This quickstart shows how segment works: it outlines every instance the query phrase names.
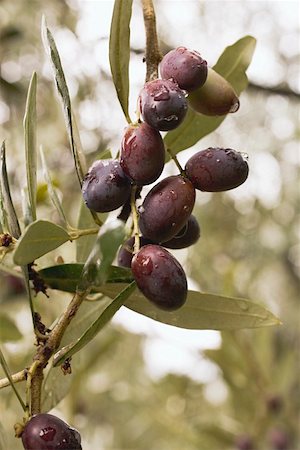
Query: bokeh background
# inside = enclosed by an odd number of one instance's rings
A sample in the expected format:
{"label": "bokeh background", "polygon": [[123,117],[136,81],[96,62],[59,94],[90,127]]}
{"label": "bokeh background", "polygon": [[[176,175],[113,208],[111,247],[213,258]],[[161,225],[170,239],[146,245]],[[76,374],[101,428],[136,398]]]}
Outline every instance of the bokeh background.
{"label": "bokeh background", "polygon": [[[222,449],[299,450],[300,373],[299,356],[300,319],[299,315],[300,235],[299,206],[299,62],[299,1],[186,1],[157,0],[155,4],[159,38],[163,53],[174,47],[182,45],[198,50],[212,67],[224,49],[246,34],[252,34],[257,40],[257,48],[249,72],[249,88],[242,94],[240,111],[226,119],[218,129],[191,148],[178,155],[183,165],[193,152],[211,146],[231,147],[249,154],[250,175],[246,183],[232,192],[214,194],[198,193],[195,211],[201,225],[201,239],[193,248],[174,252],[188,273],[190,287],[221,294],[244,297],[260,302],[281,318],[283,325],[267,329],[220,333],[216,331],[187,331],[156,323],[123,308],[101,334],[78,355],[73,358],[73,374],[64,378],[58,371],[49,382],[49,393],[45,405],[56,405],[53,412],[81,430],[84,450],[218,450]],[[81,196],[77,183],[60,104],[55,93],[50,64],[42,45],[40,34],[41,17],[44,13],[58,46],[87,159],[91,163],[103,150],[110,149],[113,155],[117,154],[126,124],[111,80],[108,56],[108,41],[113,1],[55,0],[46,3],[38,0],[0,0],[0,137],[6,140],[9,176],[17,212],[22,216],[21,190],[25,183],[23,120],[27,90],[32,72],[36,70],[38,78],[38,143],[43,145],[52,175],[70,219],[75,226]],[[5,343],[2,348],[13,372],[30,365],[34,348],[29,312],[22,286],[9,274],[0,272],[0,310],[15,320],[22,336],[17,342]],[[130,111],[134,117],[137,96],[145,78],[144,51],[145,41],[141,6],[138,0],[134,4],[131,26]],[[0,450],[21,449],[21,443],[13,437],[13,424],[22,418],[22,410],[8,387],[0,391]],[[49,300],[39,293],[34,302],[49,326],[70,297],[54,293]],[[48,197],[42,173],[39,168],[38,216],[59,222]],[[67,261],[75,260],[72,244],[66,244],[38,262],[38,268],[52,264],[59,255]],[[163,174],[176,173],[176,166],[170,161]],[[24,383],[18,388],[24,393]]]}

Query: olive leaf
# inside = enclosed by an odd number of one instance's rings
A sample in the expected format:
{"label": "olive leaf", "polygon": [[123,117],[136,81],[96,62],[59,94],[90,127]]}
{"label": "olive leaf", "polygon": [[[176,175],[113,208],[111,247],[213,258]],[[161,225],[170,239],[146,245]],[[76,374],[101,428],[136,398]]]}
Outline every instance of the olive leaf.
{"label": "olive leaf", "polygon": [[[188,291],[187,301],[182,307],[174,311],[165,311],[158,308],[146,299],[141,292],[135,291],[126,302],[125,306],[134,311],[160,322],[182,328],[189,329],[197,329],[230,330],[246,328],[253,328],[276,325],[280,324],[280,320],[263,306],[246,299],[240,298],[229,297],[208,293],[204,293],[193,291]],[[108,284],[99,288],[99,291],[113,299],[116,294],[116,287],[119,292],[123,288],[122,284]]]}
{"label": "olive leaf", "polygon": [[[84,265],[83,263],[70,263],[68,264],[63,264],[47,267],[39,270],[39,274],[50,288],[66,292],[75,293]],[[114,266],[108,267],[106,283],[130,283],[133,279],[131,270],[126,268]],[[97,292],[97,287],[93,287],[92,292]]]}
{"label": "olive leaf", "polygon": [[81,186],[84,175],[86,172],[85,163],[80,140],[72,110],[70,96],[60,58],[55,41],[46,23],[45,17],[43,15],[42,22],[42,39],[46,51],[50,56],[53,68],[53,71],[57,90],[62,103],[66,126],[67,130],[75,166],[78,179]]}
{"label": "olive leaf", "polygon": [[[245,36],[232,45],[227,47],[222,54],[213,69],[229,81],[238,95],[246,88],[248,81],[245,73],[251,61],[257,40],[251,36]],[[216,129],[222,123],[226,116],[207,116],[194,112],[190,107],[185,119],[179,127],[167,133],[164,139],[166,148],[169,148],[173,155],[196,144],[202,138]],[[167,160],[170,157],[166,155]]]}
{"label": "olive leaf", "polygon": [[[160,322],[182,328],[191,329],[204,329],[229,330],[245,328],[252,328],[276,325],[280,324],[280,320],[263,306],[247,299],[221,296],[216,294],[192,291],[188,291],[188,295],[187,300],[183,307],[175,311],[164,311],[159,309],[145,298],[141,292],[137,290],[130,297],[124,305],[130,309]],[[69,292],[74,292],[83,266],[80,264],[66,265],[54,266],[40,270],[39,273],[43,278],[47,284],[51,288]],[[130,270],[125,268],[111,267],[105,284],[94,287],[93,291],[102,293],[111,298],[115,298],[133,278]]]}
{"label": "olive leaf", "polygon": [[14,263],[20,265],[25,265],[55,249],[70,239],[68,232],[60,226],[46,220],[38,220],[33,222],[26,228],[18,242],[14,254]]}
{"label": "olive leaf", "polygon": [[132,11],[132,0],[115,0],[111,24],[109,44],[109,57],[112,76],[120,104],[128,123],[132,123],[128,111],[129,83],[129,70],[130,48],[130,23]]}
{"label": "olive leaf", "polygon": [[26,106],[23,124],[24,128],[25,151],[27,186],[29,202],[30,221],[36,220],[36,202],[37,180],[36,174],[37,170],[37,159],[36,136],[36,100],[37,78],[36,72],[34,72],[30,81],[27,97]]}
{"label": "olive leaf", "polygon": [[13,237],[17,238],[21,235],[21,231],[18,219],[12,200],[9,184],[6,166],[6,152],[5,141],[2,142],[0,153],[0,188],[1,202],[4,212],[3,216],[7,222],[8,230]]}
{"label": "olive leaf", "polygon": [[106,280],[113,260],[119,247],[124,240],[125,236],[124,224],[119,220],[115,220],[114,222],[106,223],[99,231],[97,238],[84,266],[78,283],[78,289],[83,291],[92,286],[101,286]]}

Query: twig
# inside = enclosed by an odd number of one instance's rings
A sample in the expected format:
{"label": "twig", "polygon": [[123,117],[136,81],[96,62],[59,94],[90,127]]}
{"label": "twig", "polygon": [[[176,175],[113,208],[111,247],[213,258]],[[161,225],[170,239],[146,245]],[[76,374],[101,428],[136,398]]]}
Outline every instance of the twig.
{"label": "twig", "polygon": [[131,192],[131,208],[133,224],[134,238],[134,254],[138,252],[140,247],[139,229],[138,222],[138,215],[136,207],[136,192],[137,186],[133,186]]}
{"label": "twig", "polygon": [[74,295],[66,310],[64,312],[57,323],[52,330],[48,337],[47,341],[41,343],[34,358],[34,362],[29,370],[30,376],[31,415],[39,413],[41,409],[41,391],[43,379],[43,371],[52,356],[59,346],[65,331],[78,310],[81,304],[90,291],[89,287],[86,291],[77,291]]}
{"label": "twig", "polygon": [[[25,381],[27,376],[27,370],[25,369],[21,371],[11,375],[11,378],[14,384],[20,382]],[[0,379],[0,389],[7,387],[11,385],[9,378],[4,378]]]}
{"label": "twig", "polygon": [[152,0],[142,0],[143,13],[146,35],[146,53],[145,57],[146,65],[146,82],[153,80],[158,78],[158,65],[162,58],[162,55],[160,51],[158,41],[156,27],[156,20],[154,8]]}

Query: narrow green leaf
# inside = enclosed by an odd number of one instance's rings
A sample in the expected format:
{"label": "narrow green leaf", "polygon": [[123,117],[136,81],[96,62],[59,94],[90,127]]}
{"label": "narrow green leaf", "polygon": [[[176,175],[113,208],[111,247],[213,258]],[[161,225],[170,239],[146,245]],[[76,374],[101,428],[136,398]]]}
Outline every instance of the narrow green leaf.
{"label": "narrow green leaf", "polygon": [[48,193],[51,200],[59,215],[62,222],[66,227],[68,226],[68,222],[64,211],[62,205],[52,181],[47,165],[44,152],[42,146],[40,146],[40,154],[42,165],[44,177],[47,184]]}
{"label": "narrow green leaf", "polygon": [[132,11],[132,0],[115,0],[110,32],[109,49],[109,56],[112,75],[118,98],[128,123],[132,123],[128,112],[129,82],[129,70],[130,48],[130,23]]}
{"label": "narrow green leaf", "polygon": [[0,233],[5,233],[3,232],[8,231],[8,225],[6,212],[4,206],[4,201],[2,192],[1,187],[1,182],[0,184]]}
{"label": "narrow green leaf", "polygon": [[7,172],[6,165],[6,153],[5,142],[3,141],[0,152],[0,190],[4,209],[7,220],[8,230],[11,235],[17,239],[20,235],[21,231],[19,223],[12,200],[10,190]]}
{"label": "narrow green leaf", "polygon": [[68,87],[65,78],[59,54],[53,37],[47,26],[45,18],[43,15],[42,22],[42,38],[46,52],[50,55],[53,68],[54,76],[58,93],[62,103],[64,114],[67,131],[75,165],[76,170],[80,185],[82,185],[83,178],[86,171],[84,157],[78,131],[75,122],[72,110]]}
{"label": "narrow green leaf", "polygon": [[83,268],[81,278],[78,287],[80,290],[84,290],[91,285],[98,286],[103,284],[106,280],[112,263],[119,247],[124,240],[125,236],[125,231],[123,222],[116,220],[116,221],[105,224],[100,230],[93,248]]}
{"label": "narrow green leaf", "polygon": [[125,287],[114,299],[105,309],[100,315],[93,323],[77,341],[77,342],[72,345],[66,347],[62,349],[54,355],[53,365],[56,366],[60,364],[67,358],[72,356],[88,344],[103,328],[111,319],[133,292],[136,286],[134,281]]}
{"label": "narrow green leaf", "polygon": [[[75,342],[92,324],[95,320],[96,317],[100,316],[107,306],[111,303],[111,299],[107,298],[100,301],[90,302],[84,302],[80,307],[80,313],[76,314],[67,328],[60,345],[61,348]],[[102,294],[96,294],[99,295],[104,295]]]}
{"label": "narrow green leaf", "polygon": [[[60,290],[66,292],[74,293],[78,284],[84,266],[81,262],[76,264],[65,264],[52,266],[42,269],[38,272],[45,282],[50,288]],[[133,279],[131,270],[126,268],[114,266],[110,266],[107,273],[106,283],[130,283]],[[91,291],[93,292],[97,292],[97,286]]]}
{"label": "narrow green leaf", "polygon": [[25,152],[27,182],[27,185],[31,216],[31,221],[36,220],[36,201],[37,179],[36,177],[37,165],[36,131],[36,98],[37,80],[37,76],[34,71],[29,86],[27,97],[26,106],[23,124],[24,128]]}
{"label": "narrow green leaf", "polygon": [[11,376],[11,372],[9,368],[1,348],[0,349],[0,363],[6,376],[9,380],[12,388],[23,410],[26,411],[26,407],[24,402],[21,397],[13,381]]}
{"label": "narrow green leaf", "polygon": [[0,342],[8,342],[17,341],[21,339],[22,335],[19,330],[15,323],[11,318],[6,315],[2,313],[0,313]]}
{"label": "narrow green leaf", "polygon": [[25,265],[55,249],[70,239],[69,235],[65,229],[51,222],[44,220],[38,220],[33,222],[26,228],[17,245],[14,255],[14,263],[20,265]]}
{"label": "narrow green leaf", "polygon": [[[187,301],[183,307],[175,311],[164,311],[157,308],[150,302],[137,290],[126,302],[125,306],[132,310],[163,323],[186,329],[201,329],[230,330],[246,328],[252,328],[276,325],[280,324],[279,319],[262,306],[249,300],[239,298],[235,298],[193,291],[189,291]],[[97,289],[102,293],[112,298],[125,286],[122,284],[107,284]]]}
{"label": "narrow green leaf", "polygon": [[[226,48],[213,68],[217,72],[230,82],[238,95],[246,88],[248,81],[245,73],[251,61],[256,44],[256,40],[251,36],[245,36],[232,45]],[[171,149],[172,154],[175,154],[194,145],[202,138],[216,129],[222,123],[226,116],[206,116],[195,112],[189,108],[186,118],[180,126],[174,130],[167,133],[164,139],[166,147]]]}
{"label": "narrow green leaf", "polygon": [[[157,308],[142,295],[140,291],[136,291],[124,305],[130,309],[160,322],[186,329],[215,329],[219,330],[249,328],[276,325],[280,324],[279,319],[262,306],[247,299],[227,297],[219,295],[189,291],[187,301],[183,307],[178,310],[170,312],[161,310]],[[69,292],[74,292],[82,269],[82,264],[63,264],[65,265],[53,266],[40,270],[39,273],[50,288],[57,289]],[[98,286],[93,289],[94,292],[101,292],[108,297],[113,298],[124,289],[125,284],[133,280],[131,270],[112,266],[105,284]]]}

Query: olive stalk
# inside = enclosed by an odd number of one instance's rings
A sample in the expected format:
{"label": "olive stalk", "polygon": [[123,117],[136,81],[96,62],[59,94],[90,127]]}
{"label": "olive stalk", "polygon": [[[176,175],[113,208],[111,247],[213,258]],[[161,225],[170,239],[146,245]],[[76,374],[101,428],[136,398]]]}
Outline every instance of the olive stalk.
{"label": "olive stalk", "polygon": [[138,227],[138,215],[136,205],[136,193],[137,187],[135,184],[132,188],[131,193],[131,208],[133,224],[134,246],[134,254],[138,252],[140,248],[139,225]]}
{"label": "olive stalk", "polygon": [[181,175],[184,175],[184,170],[179,162],[177,157],[175,156],[177,155],[173,155],[171,149],[169,148],[166,149],[167,152],[173,160],[179,170]]}
{"label": "olive stalk", "polygon": [[84,291],[76,291],[71,301],[50,333],[47,340],[39,344],[33,363],[29,369],[30,378],[29,385],[26,385],[30,391],[30,415],[41,413],[41,393],[43,378],[43,371],[47,365],[50,359],[59,346],[62,338],[69,324],[76,314],[82,302],[90,292],[90,287]]}
{"label": "olive stalk", "polygon": [[162,55],[159,48],[157,33],[156,28],[156,19],[155,12],[152,0],[142,0],[143,15],[146,34],[146,52],[145,56],[146,66],[146,82],[149,81],[154,80],[158,78],[158,66],[162,58]]}

